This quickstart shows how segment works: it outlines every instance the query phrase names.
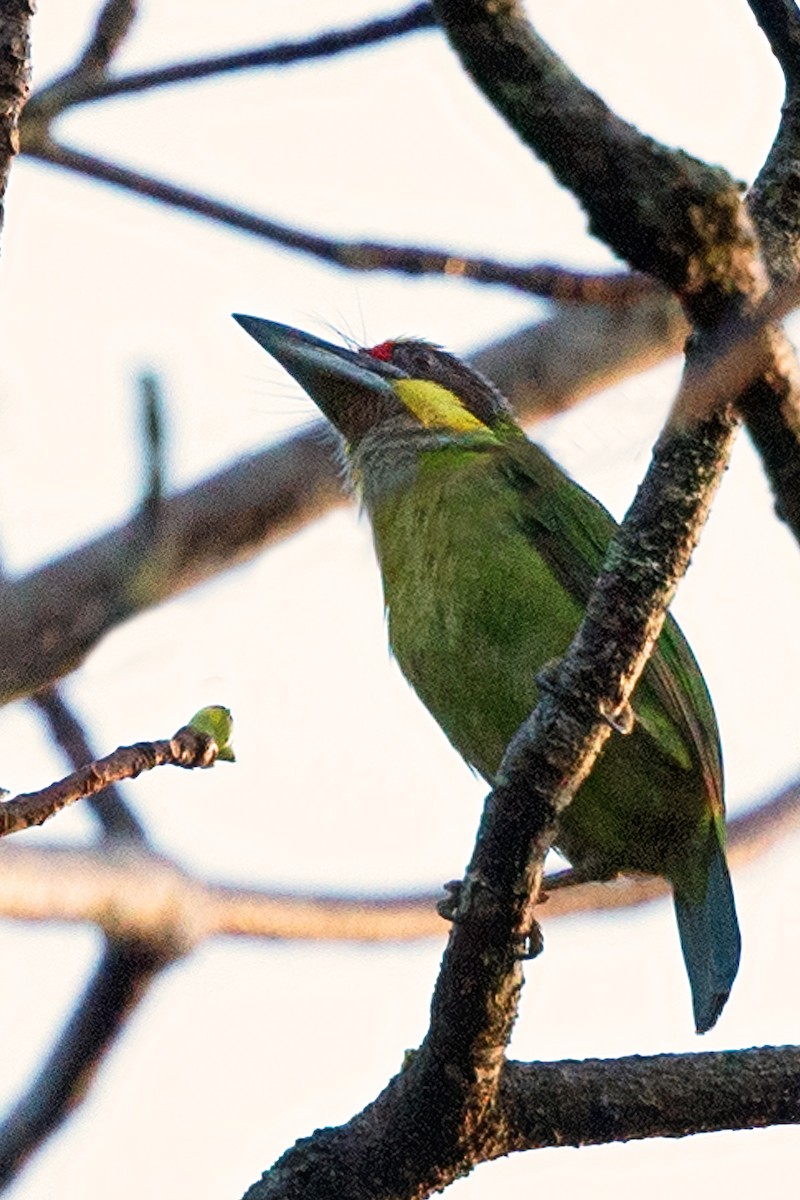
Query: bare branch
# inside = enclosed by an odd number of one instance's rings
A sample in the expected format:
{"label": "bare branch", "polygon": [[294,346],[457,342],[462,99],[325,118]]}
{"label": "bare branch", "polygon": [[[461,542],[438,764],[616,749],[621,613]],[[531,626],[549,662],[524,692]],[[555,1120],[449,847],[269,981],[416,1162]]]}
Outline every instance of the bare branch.
{"label": "bare branch", "polygon": [[556,178],[580,200],[588,215],[592,231],[635,268],[653,275],[679,294],[699,324],[715,321],[717,306],[733,291],[758,299],[767,287],[754,250],[754,236],[741,203],[740,189],[722,169],[709,166],[683,152],[666,148],[621,119],[564,64],[531,27],[518,0],[435,0],[434,9],[462,63],[480,89],[527,145],[550,166]]}
{"label": "bare branch", "polygon": [[13,1107],[0,1126],[0,1188],[11,1182],[27,1160],[82,1101],[105,1056],[124,1027],[129,1015],[160,971],[172,960],[172,951],[163,943],[156,946],[113,940],[108,943],[91,979],[58,1041],[41,1066],[29,1089]]}
{"label": "bare branch", "polygon": [[[784,72],[786,93],[778,132],[768,155],[749,194],[748,201],[773,285],[777,287],[797,278],[800,261],[800,17],[795,0],[750,0],[750,5]],[[800,540],[800,375],[792,348],[782,331],[776,328],[771,333],[774,359],[783,364],[783,370],[765,373],[743,401],[742,412],[755,445],[760,454],[776,499],[776,511]]]}
{"label": "bare branch", "polygon": [[796,0],[748,0],[750,8],[768,40],[773,53],[780,64],[786,80],[788,90],[795,91],[800,87],[800,20]]}
{"label": "bare branch", "polygon": [[[311,893],[239,886],[203,880],[150,850],[130,844],[97,848],[34,847],[10,840],[0,847],[0,917],[25,921],[93,923],[107,933],[189,947],[211,937],[225,936],[294,940],[374,942],[404,942],[445,935],[448,929],[436,910],[442,891],[372,895],[323,892]],[[547,897],[538,914],[544,922],[588,912],[614,911],[654,901],[668,894],[664,881],[657,877],[623,876],[609,882],[579,882],[571,871],[545,877],[543,885]],[[800,818],[800,781],[796,781],[774,797],[728,822],[728,862],[734,874],[762,857],[797,829]]]}
{"label": "bare branch", "polygon": [[[84,729],[57,688],[47,687],[31,695],[31,702],[46,720],[51,735],[72,765],[76,772],[96,758],[88,742]],[[144,828],[127,805],[119,789],[110,783],[101,792],[89,794],[86,798],[106,837],[131,838],[143,843],[146,839]]]}
{"label": "bare branch", "polygon": [[71,73],[76,76],[99,79],[104,77],[115,56],[129,34],[137,14],[137,0],[106,0],[99,14],[90,38]]}
{"label": "bare branch", "polygon": [[589,395],[655,365],[682,350],[690,329],[677,301],[660,290],[640,300],[634,308],[599,305],[566,308],[551,319],[520,330],[473,353],[469,358],[473,365],[494,382],[511,403],[518,417],[528,425],[574,406]]}
{"label": "bare branch", "polygon": [[30,56],[29,23],[34,11],[34,0],[0,0],[0,231],[4,220],[4,199],[7,187],[12,157],[19,152],[20,144],[19,129],[20,115],[28,97],[30,81]]}
{"label": "bare branch", "polygon": [[[133,1010],[161,969],[179,953],[183,942],[170,936],[171,928],[150,932],[148,939],[122,940],[120,928],[109,921],[106,931],[110,935],[92,978],[34,1078],[0,1127],[0,1188],[15,1177],[22,1165],[61,1124],[85,1097],[94,1074]],[[45,718],[55,741],[76,770],[96,758],[82,726],[58,691],[51,688],[37,693],[31,700]],[[146,852],[146,839],[143,827],[131,813],[117,788],[110,784],[102,793],[87,798],[105,834],[105,846],[117,838]]]}
{"label": "bare branch", "polygon": [[84,797],[96,794],[112,783],[135,778],[144,771],[166,764],[193,769],[213,766],[222,750],[210,735],[200,732],[190,724],[178,730],[171,739],[139,743],[118,749],[111,754],[88,764],[64,779],[38,792],[20,795],[0,804],[0,837],[42,824],[66,806]]}
{"label": "bare branch", "polygon": [[428,275],[464,278],[479,284],[505,286],[521,292],[564,303],[630,305],[654,291],[654,281],[634,273],[582,273],[546,264],[520,265],[462,255],[452,250],[368,242],[350,242],[323,237],[270,219],[157,178],[143,174],[55,142],[34,123],[22,124],[22,149],[26,155],[227,226],[353,271],[391,271],[414,276]]}
{"label": "bare branch", "polygon": [[[438,28],[430,5],[422,2],[394,16],[381,18],[343,29],[328,31],[312,38],[294,42],[280,43],[198,60],[179,62],[114,78],[94,79],[88,76],[74,79],[70,93],[59,95],[59,112],[70,106],[114,96],[136,93],[171,84],[187,82],[248,69],[294,65],[332,56],[399,38],[411,33]],[[37,92],[37,98],[47,99],[50,85]]]}
{"label": "bare branch", "polygon": [[627,1057],[611,1061],[595,1060],[553,1063],[508,1063],[501,1082],[500,1105],[504,1112],[494,1158],[509,1151],[556,1146],[598,1145],[649,1137],[679,1137],[725,1129],[748,1129],[800,1122],[800,1047],[786,1046],[711,1053]]}

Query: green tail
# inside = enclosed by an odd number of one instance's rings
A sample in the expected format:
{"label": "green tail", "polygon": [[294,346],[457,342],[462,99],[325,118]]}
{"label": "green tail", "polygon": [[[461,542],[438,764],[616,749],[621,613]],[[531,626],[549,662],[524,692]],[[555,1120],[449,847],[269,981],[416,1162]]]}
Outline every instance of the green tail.
{"label": "green tail", "polygon": [[674,900],[682,951],[691,987],[696,1030],[699,1035],[713,1028],[725,1004],[739,967],[741,943],[731,882],[718,830],[712,823],[710,835],[708,870],[705,894],[701,901],[689,900],[675,891]]}

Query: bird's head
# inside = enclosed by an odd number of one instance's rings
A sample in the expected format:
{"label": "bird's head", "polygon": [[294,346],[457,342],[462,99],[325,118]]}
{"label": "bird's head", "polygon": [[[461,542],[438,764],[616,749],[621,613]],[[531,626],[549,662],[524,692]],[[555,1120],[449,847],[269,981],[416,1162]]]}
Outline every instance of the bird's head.
{"label": "bird's head", "polygon": [[345,349],[294,328],[263,319],[236,314],[235,320],[294,377],[339,432],[352,453],[368,435],[384,432],[414,436],[414,431],[429,431],[443,440],[486,438],[517,429],[505,400],[493,385],[454,356],[431,344],[413,340],[386,341],[369,349]]}

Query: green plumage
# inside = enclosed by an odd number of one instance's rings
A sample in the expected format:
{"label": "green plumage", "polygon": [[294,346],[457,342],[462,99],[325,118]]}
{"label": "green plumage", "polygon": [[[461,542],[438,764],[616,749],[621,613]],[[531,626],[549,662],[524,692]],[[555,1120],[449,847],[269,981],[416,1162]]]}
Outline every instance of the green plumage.
{"label": "green plumage", "polygon": [[[454,358],[420,343],[387,343],[371,352],[347,352],[268,322],[239,318],[246,328],[294,374],[346,438],[352,466],[371,520],[382,574],[391,648],[405,676],[463,758],[492,783],[509,740],[537,702],[536,676],[547,662],[562,655],[574,635],[615,525],[609,514],[521,433],[496,391]],[[561,818],[557,846],[586,878],[604,879],[629,870],[661,875],[671,883],[698,1033],[712,1027],[725,1003],[738,967],[740,943],[732,891],[725,861],[721,761],[714,711],[698,666],[676,623],[670,617],[632,698],[636,720],[629,736],[613,733],[593,770]]]}

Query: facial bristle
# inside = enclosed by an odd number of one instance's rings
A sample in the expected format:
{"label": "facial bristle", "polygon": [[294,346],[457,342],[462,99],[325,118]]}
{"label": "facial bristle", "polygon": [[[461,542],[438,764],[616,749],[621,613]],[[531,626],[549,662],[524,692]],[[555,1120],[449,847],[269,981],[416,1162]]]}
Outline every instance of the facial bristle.
{"label": "facial bristle", "polygon": [[372,357],[385,362],[391,362],[396,344],[392,340],[387,340],[367,350],[367,353]]}

